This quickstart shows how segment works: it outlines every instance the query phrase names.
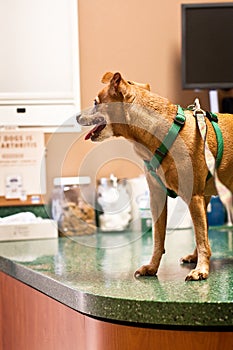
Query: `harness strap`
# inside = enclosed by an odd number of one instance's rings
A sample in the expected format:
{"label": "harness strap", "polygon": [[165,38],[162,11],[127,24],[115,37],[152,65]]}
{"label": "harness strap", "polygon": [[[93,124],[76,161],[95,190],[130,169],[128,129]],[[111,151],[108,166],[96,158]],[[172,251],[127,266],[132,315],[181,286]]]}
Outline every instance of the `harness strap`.
{"label": "harness strap", "polygon": [[[184,125],[186,120],[184,113],[184,109],[178,105],[177,114],[167,134],[160,145],[156,150],[151,160],[150,161],[144,160],[144,164],[151,175],[155,178],[167,195],[172,198],[176,198],[177,196],[176,192],[166,187],[161,179],[157,173],[157,169],[158,169],[169,150],[175,141],[180,131]],[[217,141],[217,145],[216,168],[219,167],[222,159],[224,146],[223,141],[222,133],[220,128],[218,124],[218,118],[216,114],[208,112],[206,112],[206,116],[210,121],[214,129],[216,136]],[[211,172],[209,171],[206,181],[208,181],[212,176]]]}
{"label": "harness strap", "polygon": [[157,181],[167,194],[169,196],[173,198],[177,198],[177,194],[172,190],[167,188],[156,172],[163,160],[166,155],[176,139],[180,131],[184,125],[186,120],[184,113],[184,111],[182,107],[178,105],[178,108],[176,116],[167,134],[160,145],[156,150],[151,160],[150,161],[144,160],[144,163],[147,169]]}
{"label": "harness strap", "polygon": [[[210,121],[214,129],[217,141],[217,145],[218,145],[217,149],[216,162],[216,168],[219,168],[222,158],[223,154],[224,144],[221,130],[218,124],[218,118],[216,114],[206,111],[206,116]],[[207,178],[207,182],[212,176],[212,175],[210,171],[209,172]]]}
{"label": "harness strap", "polygon": [[[221,201],[227,210],[228,214],[228,221],[232,223],[233,215],[232,217],[233,209],[232,203],[233,199],[232,194],[230,190],[221,182],[218,176],[217,170],[216,161],[212,153],[209,148],[208,143],[206,140],[207,127],[205,121],[205,117],[206,113],[202,110],[200,108],[199,100],[197,99],[196,98],[195,103],[194,116],[196,117],[201,136],[204,142],[204,150],[206,162],[208,168],[210,172],[214,179],[215,186],[216,188]],[[219,133],[218,130],[217,133]]]}

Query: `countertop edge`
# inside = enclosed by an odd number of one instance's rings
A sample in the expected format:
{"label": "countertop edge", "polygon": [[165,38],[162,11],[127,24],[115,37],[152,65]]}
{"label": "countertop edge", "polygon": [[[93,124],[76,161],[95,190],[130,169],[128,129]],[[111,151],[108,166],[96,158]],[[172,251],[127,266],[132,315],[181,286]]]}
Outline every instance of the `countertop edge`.
{"label": "countertop edge", "polygon": [[[163,302],[123,299],[98,295],[73,288],[48,276],[45,276],[40,273],[7,258],[0,256],[0,270],[10,276],[14,278],[65,305],[83,314],[108,321],[124,322],[148,325],[170,327],[201,327],[205,328],[212,327],[221,327],[226,328],[233,325],[233,303],[203,303],[200,308],[200,303],[186,302]],[[210,324],[209,314],[216,315]],[[151,307],[154,307],[154,314],[151,313]],[[115,303],[113,308],[113,302]]]}

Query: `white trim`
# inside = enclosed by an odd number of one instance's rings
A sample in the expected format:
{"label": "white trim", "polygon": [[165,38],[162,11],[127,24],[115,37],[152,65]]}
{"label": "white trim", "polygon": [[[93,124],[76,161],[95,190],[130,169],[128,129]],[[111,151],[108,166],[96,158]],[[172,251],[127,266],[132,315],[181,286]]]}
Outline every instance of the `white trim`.
{"label": "white trim", "polygon": [[80,176],[78,177],[58,177],[54,178],[53,182],[54,186],[58,186],[75,185],[86,185],[91,183],[91,178],[88,176]]}

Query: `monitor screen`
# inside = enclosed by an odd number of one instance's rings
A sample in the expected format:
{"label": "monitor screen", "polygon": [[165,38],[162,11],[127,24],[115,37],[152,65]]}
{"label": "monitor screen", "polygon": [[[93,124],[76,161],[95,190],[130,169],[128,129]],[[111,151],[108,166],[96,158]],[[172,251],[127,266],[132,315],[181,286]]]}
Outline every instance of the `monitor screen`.
{"label": "monitor screen", "polygon": [[228,3],[188,4],[182,4],[182,87],[188,89],[224,89],[233,88],[233,2]]}

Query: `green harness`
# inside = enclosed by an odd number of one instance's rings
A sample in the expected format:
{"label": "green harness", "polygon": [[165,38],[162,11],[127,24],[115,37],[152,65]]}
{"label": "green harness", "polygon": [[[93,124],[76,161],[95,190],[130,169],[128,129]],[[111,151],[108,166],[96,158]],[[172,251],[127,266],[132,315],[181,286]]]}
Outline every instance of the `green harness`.
{"label": "green harness", "polygon": [[[183,127],[186,120],[183,108],[178,105],[177,115],[176,115],[172,124],[167,134],[160,145],[156,150],[151,160],[150,161],[144,160],[144,163],[147,169],[151,174],[155,178],[167,195],[175,199],[177,196],[176,192],[166,187],[161,179],[157,173],[157,170],[170,149],[175,141],[179,133]],[[206,112],[206,116],[210,121],[214,129],[216,135],[217,143],[216,167],[217,169],[220,165],[223,153],[224,146],[222,134],[221,130],[218,124],[218,120],[217,115],[210,112]],[[212,176],[209,171],[206,182]]]}

